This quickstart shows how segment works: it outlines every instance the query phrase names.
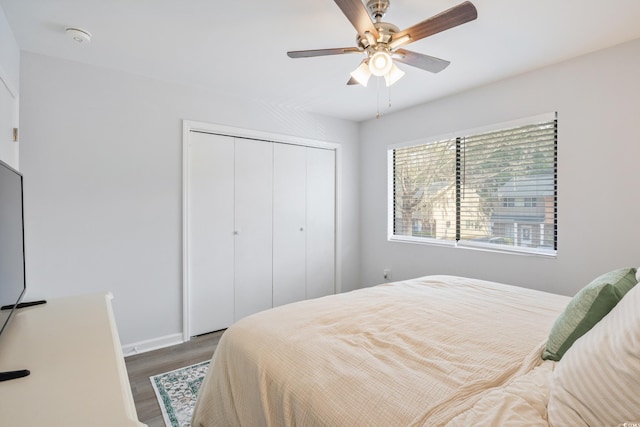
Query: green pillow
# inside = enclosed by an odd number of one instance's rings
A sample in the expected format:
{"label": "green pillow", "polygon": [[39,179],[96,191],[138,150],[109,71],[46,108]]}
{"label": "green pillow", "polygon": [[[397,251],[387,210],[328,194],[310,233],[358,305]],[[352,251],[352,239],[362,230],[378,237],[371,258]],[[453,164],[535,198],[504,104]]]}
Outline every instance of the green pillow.
{"label": "green pillow", "polygon": [[547,344],[542,357],[543,359],[559,361],[575,341],[587,332],[607,314],[637,282],[635,276],[636,268],[623,268],[609,272],[598,277],[585,287],[579,291],[569,303],[564,311],[555,322],[551,330]]}

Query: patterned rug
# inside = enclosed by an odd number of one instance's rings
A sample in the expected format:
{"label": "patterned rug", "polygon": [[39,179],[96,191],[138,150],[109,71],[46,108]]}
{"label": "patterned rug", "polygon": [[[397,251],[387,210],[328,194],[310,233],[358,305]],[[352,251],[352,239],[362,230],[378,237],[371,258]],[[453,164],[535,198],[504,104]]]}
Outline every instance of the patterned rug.
{"label": "patterned rug", "polygon": [[169,372],[149,377],[155,392],[167,427],[189,427],[199,388],[209,367],[210,361],[206,361]]}

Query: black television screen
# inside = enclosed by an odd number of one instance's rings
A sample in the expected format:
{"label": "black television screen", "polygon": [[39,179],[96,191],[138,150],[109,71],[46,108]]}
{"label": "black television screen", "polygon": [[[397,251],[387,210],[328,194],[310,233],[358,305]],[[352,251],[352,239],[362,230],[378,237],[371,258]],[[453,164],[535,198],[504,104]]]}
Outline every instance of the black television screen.
{"label": "black television screen", "polygon": [[26,290],[25,273],[24,240],[23,213],[23,175],[0,160],[0,304],[4,309],[0,311],[0,335],[4,332],[17,305],[21,300]]}

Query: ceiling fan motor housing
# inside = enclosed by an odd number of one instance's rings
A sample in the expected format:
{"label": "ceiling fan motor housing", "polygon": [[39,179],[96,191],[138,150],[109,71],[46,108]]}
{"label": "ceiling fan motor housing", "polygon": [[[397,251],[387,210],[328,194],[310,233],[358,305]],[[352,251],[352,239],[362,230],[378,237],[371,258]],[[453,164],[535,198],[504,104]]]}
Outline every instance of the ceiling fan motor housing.
{"label": "ceiling fan motor housing", "polygon": [[[380,37],[375,42],[375,44],[387,44],[391,39],[392,35],[399,31],[398,27],[390,23],[382,22],[377,22],[374,24],[378,32]],[[362,35],[357,35],[356,40],[359,47],[366,49],[373,44],[365,37],[360,36]]]}

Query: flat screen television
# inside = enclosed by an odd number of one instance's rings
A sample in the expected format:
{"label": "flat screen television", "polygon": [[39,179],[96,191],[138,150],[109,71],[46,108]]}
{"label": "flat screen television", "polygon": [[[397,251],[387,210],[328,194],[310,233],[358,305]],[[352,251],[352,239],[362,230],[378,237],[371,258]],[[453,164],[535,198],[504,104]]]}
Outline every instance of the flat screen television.
{"label": "flat screen television", "polygon": [[[3,343],[3,335],[26,291],[23,210],[23,175],[0,160],[0,307],[0,351],[2,351]],[[0,380],[12,379],[18,377],[28,375],[28,370],[7,372],[0,372]]]}

